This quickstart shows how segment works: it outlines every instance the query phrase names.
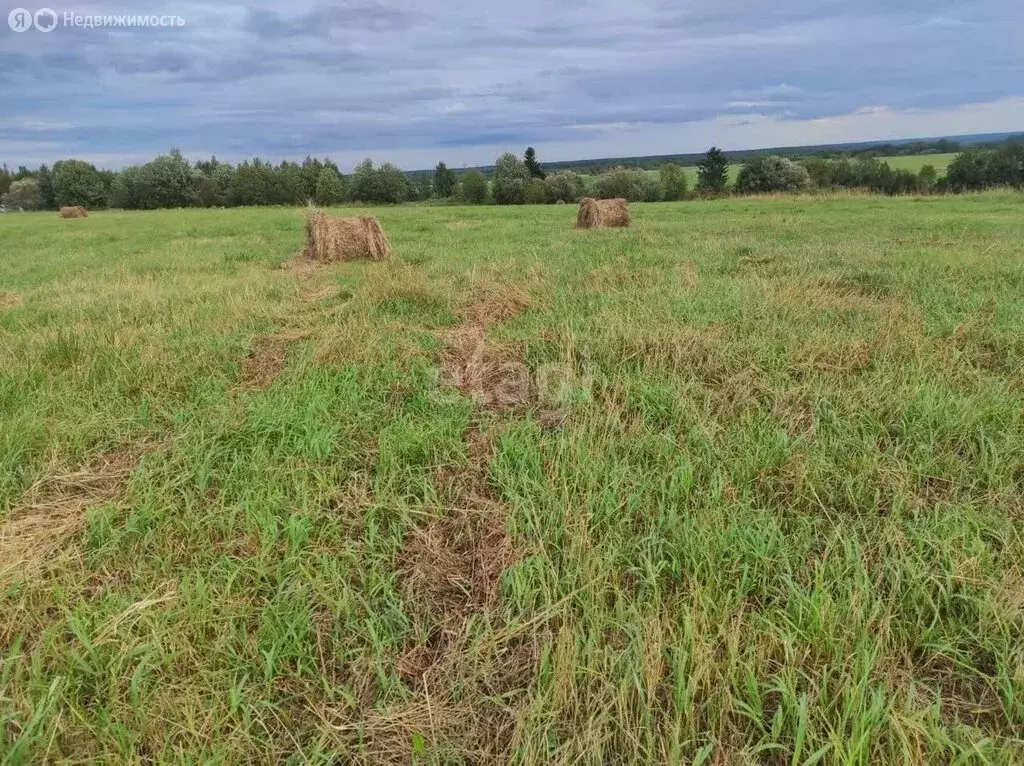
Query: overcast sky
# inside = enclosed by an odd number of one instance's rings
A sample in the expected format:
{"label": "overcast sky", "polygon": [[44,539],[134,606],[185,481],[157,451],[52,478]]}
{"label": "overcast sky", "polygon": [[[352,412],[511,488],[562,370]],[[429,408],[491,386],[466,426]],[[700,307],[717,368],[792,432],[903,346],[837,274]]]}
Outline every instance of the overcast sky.
{"label": "overcast sky", "polygon": [[13,32],[2,18],[17,5],[36,10],[24,0],[9,0],[0,22],[0,163],[32,165],[74,155],[113,168],[149,159],[176,146],[192,159],[213,154],[233,161],[257,155],[276,161],[328,154],[346,171],[365,155],[416,170],[445,159],[452,167],[491,163],[500,151],[534,145],[542,161],[700,151],[713,143],[726,149],[1024,130],[1024,0],[616,0],[612,2],[541,2],[534,0],[344,0],[330,4],[271,0],[165,3],[93,2],[64,6],[49,0],[57,14],[173,13],[185,21],[184,27],[119,29],[56,27],[52,32]]}

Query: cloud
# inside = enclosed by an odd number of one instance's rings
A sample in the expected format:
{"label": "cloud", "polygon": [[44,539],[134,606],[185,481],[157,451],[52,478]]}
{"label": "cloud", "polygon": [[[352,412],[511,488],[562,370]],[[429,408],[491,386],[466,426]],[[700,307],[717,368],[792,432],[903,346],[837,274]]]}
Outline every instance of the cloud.
{"label": "cloud", "polygon": [[[543,160],[697,151],[712,143],[735,148],[1024,129],[1019,97],[1024,96],[1024,4],[1014,0],[800,0],[768,6],[755,0],[635,0],[630,4],[600,0],[561,5],[525,0],[510,6],[497,0],[292,2],[227,0],[226,4],[186,3],[175,8],[185,27],[125,29],[58,28],[47,34],[0,29],[0,162],[33,165],[71,155],[100,158],[114,168],[179,146],[192,156],[293,158],[328,153],[348,168],[367,154],[418,169],[443,159],[453,166],[491,162],[498,151],[535,145]],[[96,1],[75,13],[167,13],[166,7]]]}

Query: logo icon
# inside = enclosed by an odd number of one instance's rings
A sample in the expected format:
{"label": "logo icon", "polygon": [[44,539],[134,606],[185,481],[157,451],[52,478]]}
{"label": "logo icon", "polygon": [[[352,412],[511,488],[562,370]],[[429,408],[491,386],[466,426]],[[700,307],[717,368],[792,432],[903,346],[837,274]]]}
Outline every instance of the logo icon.
{"label": "logo icon", "polygon": [[57,26],[57,14],[52,9],[46,8],[41,8],[35,13],[33,21],[35,28],[41,32],[50,32]]}
{"label": "logo icon", "polygon": [[8,16],[8,23],[11,30],[19,33],[27,31],[33,25],[33,15],[29,10],[22,8],[16,8],[11,10]]}

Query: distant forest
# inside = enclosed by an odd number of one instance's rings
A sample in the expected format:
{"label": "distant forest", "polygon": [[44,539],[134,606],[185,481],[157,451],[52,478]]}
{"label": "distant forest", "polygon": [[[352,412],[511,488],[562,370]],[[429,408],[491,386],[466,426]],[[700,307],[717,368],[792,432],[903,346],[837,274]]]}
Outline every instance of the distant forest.
{"label": "distant forest", "polygon": [[[116,172],[99,168],[80,159],[65,159],[33,169],[0,167],[0,206],[11,211],[52,210],[65,207],[140,209],[285,205],[394,204],[406,202],[461,202],[467,204],[536,204],[573,203],[585,196],[652,202],[712,196],[837,189],[859,189],[885,194],[927,194],[969,191],[1000,186],[1024,189],[1024,135],[968,137],[869,144],[766,149],[728,153],[712,146],[706,153],[542,163],[533,147],[527,147],[523,157],[507,152],[491,167],[455,171],[441,162],[431,171],[405,172],[392,164],[364,160],[347,176],[328,158],[276,164],[257,158],[234,165],[214,158],[191,163],[177,150]],[[925,159],[917,171],[891,166],[879,157],[957,154],[941,177],[936,167]],[[696,166],[696,186],[691,190],[684,167]]]}
{"label": "distant forest", "polygon": [[[781,156],[791,159],[821,158],[828,159],[909,156],[943,153],[959,153],[968,148],[994,149],[1008,142],[1024,143],[1024,133],[1003,133],[883,142],[869,142],[767,148],[727,151],[731,161],[740,162],[753,157],[765,155]],[[666,164],[695,167],[705,156],[705,152],[676,154],[545,162],[545,168],[551,170],[571,170],[581,174],[594,175],[619,167],[625,167],[654,170]],[[494,171],[494,165],[462,168],[455,171],[479,170],[489,175]],[[434,169],[410,171],[409,175],[433,175]]]}

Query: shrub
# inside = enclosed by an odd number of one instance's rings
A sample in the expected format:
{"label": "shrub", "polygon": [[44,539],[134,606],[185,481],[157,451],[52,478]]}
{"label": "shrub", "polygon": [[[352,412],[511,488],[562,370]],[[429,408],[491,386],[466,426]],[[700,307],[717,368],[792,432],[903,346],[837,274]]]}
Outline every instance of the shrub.
{"label": "shrub", "polygon": [[936,187],[938,180],[938,174],[936,168],[930,164],[923,164],[919,171],[918,178],[919,188],[923,191],[931,191]]}
{"label": "shrub", "polygon": [[3,194],[0,198],[5,206],[27,210],[35,210],[39,208],[41,200],[38,180],[32,178],[26,178],[16,181],[12,181],[7,192]]}
{"label": "shrub", "polygon": [[735,188],[742,193],[795,192],[806,188],[811,185],[811,178],[806,168],[786,158],[774,155],[766,155],[756,157],[746,162],[738,174]]}
{"label": "shrub", "polygon": [[547,184],[538,177],[530,179],[524,187],[523,202],[526,204],[545,204],[551,201]]}
{"label": "shrub", "polygon": [[480,170],[470,170],[463,174],[459,181],[459,195],[461,200],[469,204],[482,204],[486,203],[488,195],[488,186],[486,177]]}
{"label": "shrub", "polygon": [[677,201],[685,198],[687,190],[687,181],[683,168],[677,165],[670,163],[662,166],[659,170],[659,178],[663,194],[663,199],[667,201]]}
{"label": "shrub", "polygon": [[496,204],[523,204],[525,196],[525,190],[530,177],[529,171],[524,163],[515,154],[505,153],[496,162],[493,180],[493,194]]}
{"label": "shrub", "polygon": [[955,158],[947,170],[947,184],[950,189],[958,192],[982,189],[995,186],[1012,186],[1018,188],[1024,187],[1024,146],[1014,143],[995,149],[968,149]]}
{"label": "shrub", "polygon": [[660,182],[641,169],[618,167],[597,176],[593,184],[593,192],[594,196],[601,199],[624,198],[631,202],[646,201],[656,201],[661,199],[662,193]]}
{"label": "shrub", "polygon": [[568,203],[576,203],[583,196],[584,188],[582,180],[579,175],[572,171],[560,171],[548,174],[544,181],[547,187],[548,201],[553,202],[562,201]]}

